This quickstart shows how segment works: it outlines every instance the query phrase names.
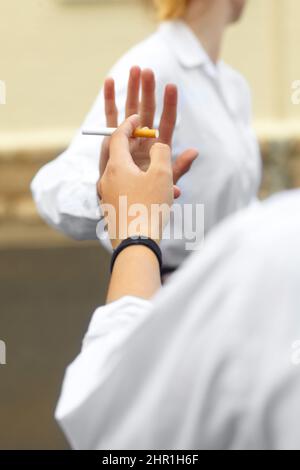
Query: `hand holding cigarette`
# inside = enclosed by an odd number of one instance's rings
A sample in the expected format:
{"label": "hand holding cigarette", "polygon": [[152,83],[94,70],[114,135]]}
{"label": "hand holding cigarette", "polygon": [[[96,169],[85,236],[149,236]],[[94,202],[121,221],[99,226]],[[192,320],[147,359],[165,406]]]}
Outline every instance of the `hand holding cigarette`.
{"label": "hand holding cigarette", "polygon": [[[171,148],[173,133],[175,128],[177,116],[177,87],[174,85],[167,85],[165,89],[163,110],[158,131],[153,128],[154,119],[156,110],[155,93],[155,77],[153,71],[148,69],[141,71],[140,67],[133,67],[130,71],[128,83],[125,111],[126,118],[135,114],[139,114],[139,128],[134,131],[133,137],[145,137],[143,138],[132,138],[130,141],[130,152],[135,163],[141,170],[147,171],[150,164],[150,151],[154,143],[158,142],[169,145]],[[118,111],[115,100],[115,85],[113,79],[109,78],[105,81],[104,89],[105,109],[107,128],[103,129],[99,129],[95,132],[103,132],[107,137],[103,142],[101,151],[100,162],[100,177],[104,173],[109,157],[109,147],[110,137],[118,126]],[[198,154],[198,150],[190,149],[181,154],[173,164],[173,171],[174,185],[190,168]],[[180,189],[175,185],[175,197],[180,197]],[[142,89],[141,98],[140,103],[140,88]]]}
{"label": "hand holding cigarette", "polygon": [[[169,211],[164,211],[163,217],[151,215],[151,206],[157,205],[171,208],[174,196],[170,146],[159,143],[153,144],[149,155],[150,163],[148,171],[141,171],[134,162],[130,150],[132,134],[139,124],[139,115],[133,115],[121,124],[110,140],[110,157],[105,170],[99,183],[99,188],[103,213],[106,217],[107,226],[113,248],[117,247],[122,240],[134,235],[149,237],[159,242],[163,230],[169,219]],[[120,195],[126,195],[129,208],[136,204],[141,204],[147,212],[140,217],[139,232],[131,232],[131,218],[130,213],[126,213],[125,219],[119,216],[119,201]],[[105,206],[114,207],[115,212],[105,211]]]}

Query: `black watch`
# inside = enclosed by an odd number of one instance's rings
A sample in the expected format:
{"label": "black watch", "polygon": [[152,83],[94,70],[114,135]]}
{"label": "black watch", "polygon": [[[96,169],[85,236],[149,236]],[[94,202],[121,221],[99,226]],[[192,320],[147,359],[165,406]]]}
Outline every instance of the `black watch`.
{"label": "black watch", "polygon": [[159,246],[155,241],[148,237],[142,236],[132,236],[122,241],[114,251],[112,256],[110,269],[112,273],[115,262],[119,254],[125,249],[130,246],[144,246],[148,248],[156,255],[160,268],[160,272],[162,272],[162,254],[161,250]]}

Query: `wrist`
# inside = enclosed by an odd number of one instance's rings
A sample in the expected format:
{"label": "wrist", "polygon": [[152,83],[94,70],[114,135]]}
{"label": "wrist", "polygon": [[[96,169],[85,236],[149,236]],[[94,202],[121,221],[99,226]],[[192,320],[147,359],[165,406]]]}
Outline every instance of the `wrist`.
{"label": "wrist", "polygon": [[162,270],[162,254],[158,243],[154,240],[148,237],[136,235],[123,240],[116,248],[112,256],[111,265],[111,272],[112,272],[117,259],[125,251],[132,247],[144,247],[142,248],[149,251],[147,252],[152,252],[152,255],[155,256],[159,265],[160,271]]}
{"label": "wrist", "polygon": [[146,230],[128,230],[125,235],[125,233],[121,234],[120,238],[112,238],[110,239],[113,250],[115,250],[126,240],[131,239],[129,238],[136,239],[141,238],[153,240],[159,247],[161,241],[161,237],[157,230],[154,234],[153,232]]}
{"label": "wrist", "polygon": [[116,249],[122,241],[134,236],[138,236],[150,238],[159,244],[162,237],[163,231],[169,220],[170,212],[170,207],[167,205],[151,204],[149,205],[141,203],[129,203],[126,196],[120,196],[118,203],[108,203],[102,204],[102,211],[106,220],[108,233],[113,249]]}
{"label": "wrist", "polygon": [[146,247],[141,245],[136,246],[132,245],[123,250],[116,259],[110,283],[107,299],[107,304],[125,296],[132,296],[146,299],[150,299],[161,286],[161,275],[158,261],[154,253]]}

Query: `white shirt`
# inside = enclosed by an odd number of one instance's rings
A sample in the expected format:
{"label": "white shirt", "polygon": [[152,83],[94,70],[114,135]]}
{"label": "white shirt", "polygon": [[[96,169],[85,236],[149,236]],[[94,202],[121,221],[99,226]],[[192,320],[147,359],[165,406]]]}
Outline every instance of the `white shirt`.
{"label": "white shirt", "polygon": [[[222,62],[214,65],[190,29],[182,21],[163,22],[157,32],[131,50],[118,62],[109,75],[115,77],[117,101],[123,120],[129,69],[134,65],[153,68],[157,78],[157,107],[156,126],[162,109],[164,86],[170,82],[178,85],[179,91],[178,119],[174,137],[174,158],[182,151],[191,147],[198,148],[200,155],[190,171],[178,184],[182,189],[181,203],[202,203],[205,207],[205,233],[226,216],[248,205],[256,195],[260,183],[261,167],[258,146],[251,127],[251,103],[249,89],[242,76]],[[96,224],[100,216],[96,193],[101,138],[81,136],[82,128],[95,128],[105,125],[103,91],[101,91],[92,109],[67,151],[39,171],[32,183],[33,195],[40,213],[50,224],[77,239],[96,239]],[[165,264],[176,267],[185,259],[185,240],[173,240],[162,242]]]}
{"label": "white shirt", "polygon": [[300,208],[300,191],[294,191],[271,199],[263,204],[254,206],[229,219],[207,238],[204,250],[193,255],[151,302],[135,298],[125,298],[99,309],[95,312],[83,343],[82,351],[67,371],[56,415],[72,446],[77,449],[300,449],[300,443]]}

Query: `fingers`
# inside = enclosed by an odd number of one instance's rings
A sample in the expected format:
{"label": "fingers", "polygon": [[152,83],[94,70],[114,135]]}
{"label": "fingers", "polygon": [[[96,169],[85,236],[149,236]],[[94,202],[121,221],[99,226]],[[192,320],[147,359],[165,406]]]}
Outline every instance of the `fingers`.
{"label": "fingers", "polygon": [[157,143],[152,146],[150,153],[150,164],[149,171],[168,171],[172,174],[171,155],[171,150],[169,146],[161,143]]}
{"label": "fingers", "polygon": [[189,149],[181,154],[176,160],[173,165],[173,180],[175,185],[179,179],[190,170],[191,166],[194,161],[198,156],[198,151],[195,149]]}
{"label": "fingers", "polygon": [[[154,120],[156,107],[155,98],[155,77],[153,71],[149,69],[142,70],[136,66],[130,70],[128,85],[127,96],[125,113],[127,118],[140,112],[141,119],[140,123],[142,127],[147,127],[152,128]],[[177,89],[175,85],[167,85],[165,90],[163,111],[159,128],[160,134],[160,142],[170,145],[172,141],[172,138],[176,122],[177,112]],[[113,78],[109,78],[105,81],[104,88],[106,122],[108,127],[118,127],[118,110],[116,105],[115,88],[115,84]],[[141,104],[139,107],[139,89],[142,81],[142,95]]]}
{"label": "fingers", "polygon": [[127,94],[125,114],[127,118],[133,115],[138,114],[139,110],[139,95],[141,76],[141,69],[136,66],[131,68],[129,76]]}
{"label": "fingers", "polygon": [[173,133],[175,128],[177,116],[177,112],[178,96],[177,87],[174,85],[167,85],[165,90],[163,111],[161,119],[159,128],[160,136],[159,140],[163,143],[171,145],[172,141]]}
{"label": "fingers", "polygon": [[153,71],[149,69],[146,69],[142,71],[141,79],[142,83],[142,96],[140,108],[141,124],[142,127],[148,127],[152,129],[155,115],[156,104],[155,101],[155,77]]}
{"label": "fingers", "polygon": [[111,138],[110,145],[110,156],[109,160],[113,163],[116,162],[121,163],[125,161],[129,162],[133,162],[129,146],[129,142],[135,129],[139,126],[140,120],[139,115],[133,115],[125,120],[119,127],[116,131]]}
{"label": "fingers", "polygon": [[109,78],[105,80],[104,87],[105,114],[106,116],[106,123],[108,127],[113,127],[113,128],[118,126],[118,112],[115,100],[115,84],[113,78]]}

